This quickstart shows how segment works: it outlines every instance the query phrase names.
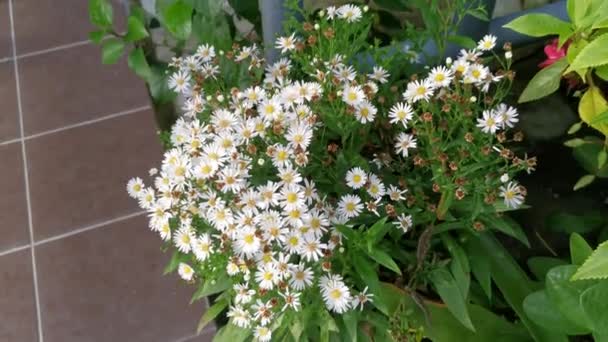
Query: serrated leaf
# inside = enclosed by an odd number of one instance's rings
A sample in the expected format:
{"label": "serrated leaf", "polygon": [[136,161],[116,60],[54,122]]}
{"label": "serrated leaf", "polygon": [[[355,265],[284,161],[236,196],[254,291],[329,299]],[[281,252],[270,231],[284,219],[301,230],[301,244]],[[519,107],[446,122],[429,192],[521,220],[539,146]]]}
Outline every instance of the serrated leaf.
{"label": "serrated leaf", "polygon": [[451,273],[444,268],[438,268],[430,272],[429,278],[431,282],[437,291],[443,302],[447,305],[448,309],[454,316],[458,320],[467,328],[472,331],[476,331],[473,325],[468,312],[466,301],[462,294],[460,289]]}
{"label": "serrated leaf", "polygon": [[596,279],[603,279],[608,278],[608,241],[607,241],[600,244],[585,261],[578,269],[572,278],[573,280]]}
{"label": "serrated leaf", "polygon": [[582,264],[591,254],[593,250],[592,249],[582,236],[576,233],[571,233],[569,243],[571,259],[572,264],[578,265],[582,265]]}
{"label": "serrated leaf", "polygon": [[89,0],[89,15],[91,23],[98,27],[103,28],[108,28],[112,26],[113,16],[113,12],[111,3],[107,0]]}
{"label": "serrated leaf", "polygon": [[164,23],[169,32],[179,40],[185,40],[189,37],[192,30],[192,18],[193,8],[189,4],[182,0],[177,0],[165,8],[164,7],[163,13]]}
{"label": "serrated leaf", "polygon": [[516,18],[503,27],[508,28],[522,34],[534,37],[541,37],[549,35],[555,35],[566,34],[572,31],[570,23],[561,20],[553,16],[542,13],[533,13],[525,15]]}
{"label": "serrated leaf", "polygon": [[539,99],[548,95],[556,91],[559,87],[562,73],[568,65],[568,62],[566,58],[561,58],[548,67],[541,70],[532,78],[520,96],[518,100],[519,103],[527,102]]}
{"label": "serrated leaf", "polygon": [[594,39],[580,51],[572,63],[572,68],[576,69],[580,69],[599,66],[603,65],[608,63],[608,33],[606,33]]}
{"label": "serrated leaf", "polygon": [[573,188],[574,191],[576,191],[585,187],[589,185],[595,180],[596,176],[594,175],[584,175],[576,182]]}
{"label": "serrated leaf", "polygon": [[138,17],[131,15],[128,19],[127,28],[127,32],[125,36],[125,40],[131,42],[137,41],[147,37],[149,35],[142,21]]}
{"label": "serrated leaf", "polygon": [[102,64],[115,64],[120,58],[124,52],[125,44],[123,41],[115,38],[113,38],[104,41],[102,45]]}
{"label": "serrated leaf", "polygon": [[558,309],[548,297],[546,291],[542,291],[534,292],[526,297],[523,303],[523,307],[525,312],[535,323],[548,329],[552,329],[565,334],[574,335],[583,334],[587,332],[586,329],[582,329],[569,321],[560,313]]}
{"label": "serrated leaf", "polygon": [[130,69],[134,71],[137,75],[146,81],[149,81],[151,77],[151,70],[147,62],[142,48],[138,47],[131,52],[128,57],[128,65]]}
{"label": "serrated leaf", "polygon": [[594,333],[596,332],[603,335],[608,333],[608,282],[603,281],[589,288],[581,295],[580,302],[587,319],[591,323],[591,327]]}
{"label": "serrated leaf", "polygon": [[571,265],[566,265],[553,268],[548,273],[546,279],[546,288],[549,299],[555,304],[559,311],[565,318],[578,327],[589,332],[590,324],[586,319],[582,307],[579,302],[580,295],[588,288],[593,285],[593,282],[587,281],[580,281],[574,282],[569,280],[576,270],[577,266]]}
{"label": "serrated leaf", "polygon": [[222,299],[217,301],[210,307],[206,309],[206,311],[201,318],[198,323],[196,333],[198,334],[214,319],[229,305],[229,301],[226,299]]}

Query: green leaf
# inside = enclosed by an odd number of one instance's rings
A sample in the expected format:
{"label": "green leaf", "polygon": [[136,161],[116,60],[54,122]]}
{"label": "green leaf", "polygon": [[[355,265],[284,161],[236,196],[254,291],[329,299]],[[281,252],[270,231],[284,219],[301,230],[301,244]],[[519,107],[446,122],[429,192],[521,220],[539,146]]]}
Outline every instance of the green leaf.
{"label": "green leaf", "polygon": [[103,42],[102,47],[102,64],[115,64],[120,58],[124,52],[125,44],[123,41],[115,38],[111,38]]}
{"label": "green leaf", "polygon": [[608,278],[608,240],[599,245],[578,269],[572,278],[574,280],[597,279],[604,279]]}
{"label": "green leaf", "polygon": [[92,42],[96,44],[100,44],[107,32],[107,31],[103,29],[101,30],[93,31],[89,32],[89,38]]}
{"label": "green leaf", "polygon": [[233,324],[227,324],[219,329],[215,334],[212,341],[215,342],[241,342],[246,341],[251,333],[251,329],[247,329],[241,328]]}
{"label": "green leaf", "polygon": [[603,65],[608,63],[608,33],[606,33],[594,39],[581,50],[576,57],[572,63],[571,67],[574,69],[580,69],[599,66]]}
{"label": "green leaf", "polygon": [[349,336],[349,341],[357,342],[358,327],[359,313],[355,310],[351,310],[341,315],[344,325]]}
{"label": "green leaf", "polygon": [[539,99],[548,95],[556,91],[559,87],[562,73],[568,65],[567,58],[562,58],[549,66],[539,71],[530,81],[520,96],[518,100],[519,103],[527,102]]}
{"label": "green leaf", "polygon": [[571,135],[579,131],[582,127],[582,121],[580,121],[574,124],[568,129],[567,134]]}
{"label": "green leaf", "polygon": [[603,335],[608,334],[608,282],[603,281],[585,290],[582,295],[580,301],[587,319],[591,323],[591,327],[594,333],[596,332]]}
{"label": "green leaf", "polygon": [[598,155],[603,148],[604,150],[603,141],[596,137],[585,137],[585,139],[593,143],[586,144],[573,149],[573,156],[578,162],[587,172],[595,175],[602,178],[608,177],[608,165],[600,168],[598,164]]}
{"label": "green leaf", "polygon": [[167,80],[169,76],[165,71],[168,69],[162,65],[156,65],[154,64],[150,66],[151,72],[151,76],[148,82],[150,93],[155,103],[165,104],[167,103],[171,103],[176,96],[176,93],[169,89],[167,84]]}
{"label": "green leaf", "polygon": [[477,281],[483,290],[489,300],[492,298],[492,289],[490,269],[490,260],[486,258],[482,251],[477,248],[477,244],[474,244],[475,240],[470,239],[466,242],[465,246],[467,253],[471,270]]}
{"label": "green leaf", "polygon": [[605,166],[608,159],[608,152],[604,149],[598,153],[598,158],[597,156],[598,162],[598,167],[601,168]]}
{"label": "green leaf", "polygon": [[367,254],[375,261],[387,268],[391,270],[400,275],[402,274],[398,266],[388,253],[382,250],[374,248]]}
{"label": "green leaf", "polygon": [[147,81],[151,80],[151,74],[152,72],[147,62],[142,48],[138,47],[131,52],[128,57],[128,64],[129,68],[135,72],[138,76]]}
{"label": "green leaf", "polygon": [[595,69],[595,74],[602,79],[606,81],[608,81],[608,64],[600,66],[596,68]]}
{"label": "green leaf", "polygon": [[523,302],[526,297],[535,290],[535,287],[525,273],[507,250],[489,233],[479,234],[479,236],[471,242],[490,260],[492,278],[507,302],[517,314],[530,333],[536,341],[549,342],[567,342],[568,340],[565,335],[558,333],[551,329],[544,328],[531,321],[523,309]]}
{"label": "green leaf", "polygon": [[187,40],[192,30],[192,18],[193,8],[183,0],[177,0],[165,8],[163,12],[164,23],[169,32],[179,40]]}
{"label": "green leaf", "polygon": [[575,215],[564,212],[559,212],[553,213],[547,217],[546,223],[545,225],[550,229],[554,231],[570,234],[574,232],[582,234],[601,228],[604,222],[604,220],[601,213],[591,211],[583,215]]}
{"label": "green leaf", "polygon": [[503,27],[508,28],[522,34],[534,37],[541,37],[549,35],[555,35],[566,34],[572,31],[570,23],[561,20],[553,16],[542,13],[533,13],[525,15],[516,18]]}
{"label": "green leaf", "polygon": [[372,245],[381,240],[388,231],[391,228],[392,224],[386,224],[388,217],[384,217],[376,222],[366,231],[366,241],[372,241]]}
{"label": "green leaf", "polygon": [[474,17],[483,21],[489,21],[490,19],[485,8],[481,7],[477,8],[476,8],[468,10],[466,13]]}
{"label": "green leaf", "polygon": [[89,0],[89,15],[91,23],[96,26],[104,29],[108,28],[112,26],[113,16],[113,12],[111,3],[107,0]]}
{"label": "green leaf", "polygon": [[228,299],[224,298],[215,302],[212,306],[208,308],[199,321],[196,332],[198,334],[214,319],[227,307],[228,307],[229,303]]}
{"label": "green leaf", "polygon": [[373,265],[369,262],[367,258],[359,253],[354,253],[350,255],[352,263],[357,274],[369,288],[370,292],[374,294],[374,300],[373,304],[383,313],[387,314],[386,304],[384,303],[382,293],[380,289],[380,282],[376,271]]}
{"label": "green leaf", "polygon": [[570,242],[569,240],[570,247],[570,251],[572,264],[578,265],[582,265],[585,260],[590,256],[593,250],[592,249],[582,236],[576,233],[572,233],[570,236]]}
{"label": "green leaf", "polygon": [[581,146],[589,142],[579,138],[575,138],[566,141],[564,143],[565,146],[573,148]]}
{"label": "green leaf", "polygon": [[577,28],[580,27],[582,21],[585,17],[590,6],[592,0],[567,0],[567,11],[570,19],[574,24]]}
{"label": "green leaf", "polygon": [[165,267],[163,271],[163,275],[166,275],[176,270],[179,265],[181,261],[181,256],[179,252],[178,251],[174,251],[171,258],[169,262]]}
{"label": "green leaf", "polygon": [[458,35],[451,35],[449,36],[448,37],[448,41],[455,44],[468,49],[472,49],[476,47],[477,43],[472,39],[470,37]]}
{"label": "green leaf", "polygon": [[452,257],[450,264],[450,269],[453,276],[462,293],[463,298],[467,299],[468,298],[470,282],[470,268],[469,261],[465,252],[462,248],[449,234],[446,233],[441,235],[442,241],[450,253]]}
{"label": "green leaf", "polygon": [[585,175],[580,178],[575,184],[573,188],[574,191],[578,190],[585,187],[589,185],[594,181],[596,177],[597,176],[593,175],[588,174],[590,175]]}
{"label": "green leaf", "polygon": [[231,287],[232,283],[230,279],[225,275],[224,275],[216,279],[207,279],[201,287],[193,294],[190,304],[191,304],[200,299],[223,291]]}
{"label": "green leaf", "polygon": [[500,217],[486,214],[480,215],[481,221],[487,225],[487,226],[497,230],[518,240],[529,248],[530,244],[528,239],[521,226],[515,221],[508,216],[504,216]]}
{"label": "green leaf", "polygon": [[544,282],[547,274],[549,270],[557,266],[568,264],[566,262],[560,259],[549,257],[531,257],[527,262],[529,270],[533,273],[537,280]]}
{"label": "green leaf", "polygon": [[589,331],[590,325],[586,319],[581,304],[580,306],[579,299],[582,293],[594,283],[586,280],[572,282],[570,279],[576,270],[577,267],[573,265],[565,265],[553,268],[548,272],[546,280],[546,288],[548,297],[557,307],[560,313],[569,321],[581,329],[587,328],[586,331]]}
{"label": "green leaf", "polygon": [[607,124],[608,122],[608,110],[607,110],[602,113],[594,117],[589,123],[591,125]]}
{"label": "green leaf", "polygon": [[472,331],[476,331],[472,323],[468,312],[466,303],[459,287],[451,273],[444,268],[437,268],[430,273],[430,280],[441,298],[447,305],[448,309],[464,326]]}
{"label": "green leaf", "polygon": [[141,20],[137,17],[133,15],[128,17],[127,32],[125,36],[125,40],[131,42],[137,41],[147,37],[149,35],[144,25]]}
{"label": "green leaf", "polygon": [[531,294],[526,297],[523,303],[523,308],[526,313],[535,323],[548,329],[554,330],[564,334],[575,335],[587,333],[587,331],[573,324],[562,315],[560,313],[558,309],[548,297],[546,291],[542,290]]}

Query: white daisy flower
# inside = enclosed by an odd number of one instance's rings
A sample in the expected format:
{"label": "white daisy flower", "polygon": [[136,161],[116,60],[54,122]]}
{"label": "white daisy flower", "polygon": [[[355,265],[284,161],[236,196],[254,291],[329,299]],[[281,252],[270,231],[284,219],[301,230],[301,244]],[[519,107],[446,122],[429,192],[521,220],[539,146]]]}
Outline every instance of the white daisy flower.
{"label": "white daisy flower", "polygon": [[342,6],[338,8],[337,13],[338,17],[345,20],[350,23],[358,21],[362,17],[362,13],[361,9],[357,6],[351,4],[347,4]]}
{"label": "white daisy flower", "polygon": [[417,141],[415,137],[413,135],[401,132],[397,137],[395,145],[396,151],[398,153],[405,157],[409,157],[409,150],[417,147]]}
{"label": "white daisy flower", "polygon": [[375,199],[379,199],[386,194],[386,189],[379,177],[374,174],[370,173],[368,180],[368,184],[366,188],[369,195]]}
{"label": "white daisy flower", "polygon": [[233,287],[236,293],[235,298],[235,302],[238,304],[246,304],[250,302],[253,298],[253,297],[256,293],[257,292],[249,288],[247,284],[235,284]]}
{"label": "white daisy flower", "polygon": [[406,234],[413,225],[413,223],[412,216],[410,215],[401,214],[401,215],[397,217],[397,221],[393,223]]}
{"label": "white daisy flower", "polygon": [[184,226],[178,230],[175,235],[173,240],[175,245],[181,253],[188,253],[191,251],[192,245],[195,239],[194,235],[192,231],[189,227]]}
{"label": "white daisy flower", "polygon": [[463,82],[466,83],[482,83],[486,78],[489,74],[489,69],[485,66],[478,64],[471,64],[468,69],[464,77]]}
{"label": "white daisy flower", "polygon": [[337,14],[337,8],[334,6],[330,6],[326,8],[326,12],[328,20],[331,20],[335,18]]}
{"label": "white daisy flower", "polygon": [[130,179],[127,184],[127,191],[130,197],[135,198],[133,199],[138,199],[139,197],[143,192],[144,188],[144,184],[141,178],[137,177]]}
{"label": "white daisy flower", "polygon": [[428,79],[433,83],[434,87],[440,88],[449,86],[454,76],[453,71],[449,69],[444,66],[438,66],[433,68],[429,74]]}
{"label": "white daisy flower", "polygon": [[256,234],[255,229],[251,228],[245,228],[239,232],[236,240],[234,246],[236,252],[241,255],[245,255],[250,257],[260,251],[261,246],[261,242],[259,238]]}
{"label": "white daisy flower", "polygon": [[169,88],[170,88],[179,93],[185,93],[189,90],[190,86],[190,74],[186,71],[178,71],[171,75],[168,81]]}
{"label": "white daisy flower", "polygon": [[478,43],[477,48],[482,51],[487,51],[491,50],[495,47],[496,43],[497,37],[492,35],[485,35]]}
{"label": "white daisy flower", "polygon": [[412,103],[422,100],[428,101],[433,94],[434,90],[433,84],[428,78],[423,80],[416,80],[408,83],[407,88],[403,95],[404,99],[409,102]]}
{"label": "white daisy flower", "polygon": [[404,200],[403,194],[404,194],[408,191],[406,190],[402,190],[397,187],[393,185],[390,185],[387,192],[391,200],[396,202],[397,201]]}
{"label": "white daisy flower", "polygon": [[340,314],[348,311],[351,307],[352,297],[348,288],[341,279],[334,277],[329,279],[327,276],[323,276],[320,281],[322,295],[326,306],[329,310]]}
{"label": "white daisy flower", "polygon": [[468,71],[470,64],[466,59],[458,59],[451,65],[451,69],[454,73],[458,73],[461,75],[465,75]]}
{"label": "white daisy flower", "polygon": [[499,187],[499,192],[500,190],[500,195],[504,200],[505,205],[510,208],[517,208],[521,206],[524,201],[524,197],[521,193],[519,186],[516,182],[512,181],[505,185]]}
{"label": "white daisy flower", "polygon": [[507,105],[501,102],[494,110],[494,115],[498,120],[501,127],[499,128],[513,128],[518,121],[519,121],[517,109],[513,107]]}
{"label": "white daisy flower", "polygon": [[359,167],[355,167],[347,172],[346,177],[346,181],[348,186],[354,189],[358,189],[363,187],[365,184],[367,180],[367,175],[365,171]]}
{"label": "white daisy flower", "polygon": [[356,119],[363,124],[368,123],[373,121],[377,112],[377,108],[368,101],[363,99],[356,107],[355,114]]}
{"label": "white daisy flower", "polygon": [[281,50],[281,53],[285,53],[288,51],[294,50],[296,46],[297,39],[295,37],[295,33],[292,33],[291,36],[287,37],[281,37],[277,38],[276,44],[276,48]]}
{"label": "white daisy flower", "polygon": [[303,238],[303,241],[300,247],[299,254],[305,259],[310,262],[311,261],[318,262],[319,258],[323,257],[323,249],[326,249],[326,244],[320,242],[319,238],[312,236],[308,235]]}
{"label": "white daisy flower", "polygon": [[300,186],[296,185],[291,185],[287,186],[284,186],[281,191],[281,206],[286,209],[289,210],[296,208],[303,207],[305,203],[304,195]]}
{"label": "white daisy flower", "polygon": [[341,199],[338,204],[338,211],[339,215],[343,216],[346,218],[351,218],[355,217],[359,215],[363,209],[363,205],[360,198],[356,195],[344,195]]}
{"label": "white daisy flower", "polygon": [[205,261],[213,251],[212,244],[211,240],[208,234],[204,234],[194,241],[193,240],[192,246],[193,252],[197,260],[201,261]]}
{"label": "white daisy flower", "polygon": [[255,339],[261,342],[266,342],[271,340],[272,334],[270,328],[263,326],[259,326],[254,329],[254,335]]}
{"label": "white daisy flower", "polygon": [[269,290],[273,289],[274,287],[280,280],[276,266],[272,263],[270,263],[265,265],[256,272],[255,277],[256,282],[260,288],[264,289]]}
{"label": "white daisy flower", "polygon": [[361,312],[367,302],[373,302],[373,299],[372,299],[374,295],[370,293],[367,293],[368,289],[367,285],[364,290],[358,294],[353,297],[353,301],[352,305],[353,309],[356,309],[359,305]]}
{"label": "white daisy flower", "polygon": [[300,298],[301,293],[297,292],[290,292],[288,288],[287,288],[284,293],[279,292],[279,294],[283,299],[285,303],[285,304],[281,310],[281,311],[285,311],[287,308],[291,308],[295,311],[299,311],[301,307]]}
{"label": "white daisy flower", "polygon": [[387,83],[388,81],[389,73],[383,68],[378,66],[374,66],[373,68],[373,72],[369,74],[368,73],[368,77],[382,84]]}
{"label": "white daisy flower", "polygon": [[361,88],[362,87],[356,86],[346,86],[343,90],[342,98],[344,102],[351,106],[355,107],[361,103],[365,98],[365,94]]}
{"label": "white daisy flower", "polygon": [[197,48],[196,55],[200,58],[202,62],[208,62],[212,60],[216,55],[214,47],[209,45],[210,44],[206,44],[202,45]]}
{"label": "white daisy flower", "polygon": [[193,280],[192,279],[194,275],[194,271],[192,267],[187,264],[183,262],[179,264],[178,269],[178,273],[182,279],[183,279],[187,281]]}
{"label": "white daisy flower", "polygon": [[307,268],[301,263],[293,267],[291,271],[291,275],[289,279],[289,285],[294,289],[298,291],[304,290],[306,288],[312,285],[314,273],[310,268]]}
{"label": "white daisy flower", "polygon": [[232,323],[239,327],[244,328],[249,328],[251,321],[251,317],[249,312],[245,310],[241,307],[237,305],[238,306],[232,306],[228,312],[227,317],[231,319],[231,323]]}
{"label": "white daisy flower", "polygon": [[413,117],[414,111],[412,107],[407,103],[399,102],[392,106],[389,113],[390,123],[394,124],[401,123],[406,128],[408,123]]}
{"label": "white daisy flower", "polygon": [[485,133],[494,135],[500,127],[499,128],[500,123],[499,118],[497,118],[493,112],[489,110],[484,110],[482,114],[482,118],[477,119],[478,124],[476,126],[478,127]]}
{"label": "white daisy flower", "polygon": [[313,132],[310,126],[306,124],[302,123],[298,123],[290,126],[285,137],[286,139],[293,148],[301,148],[302,150],[306,150],[311,142],[313,136]]}

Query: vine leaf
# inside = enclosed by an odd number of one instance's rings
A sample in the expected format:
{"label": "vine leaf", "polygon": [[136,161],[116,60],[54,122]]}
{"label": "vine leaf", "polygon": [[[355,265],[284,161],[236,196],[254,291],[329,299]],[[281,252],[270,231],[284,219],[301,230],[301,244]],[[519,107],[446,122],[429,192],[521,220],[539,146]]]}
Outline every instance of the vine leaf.
{"label": "vine leaf", "polygon": [[604,279],[608,278],[608,240],[598,246],[585,261],[581,266],[576,272],[572,278],[572,280],[597,279]]}

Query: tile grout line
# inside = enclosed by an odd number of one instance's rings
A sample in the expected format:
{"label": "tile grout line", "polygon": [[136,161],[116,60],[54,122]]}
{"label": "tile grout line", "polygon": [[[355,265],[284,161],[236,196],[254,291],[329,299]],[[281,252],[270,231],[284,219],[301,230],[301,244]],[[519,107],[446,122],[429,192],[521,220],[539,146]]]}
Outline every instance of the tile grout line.
{"label": "tile grout line", "polygon": [[12,248],[0,252],[0,257],[6,255],[17,252],[31,247],[31,244],[28,243],[28,244]]}
{"label": "tile grout line", "polygon": [[31,202],[28,171],[28,166],[26,149],[26,145],[23,139],[24,135],[24,127],[21,94],[20,83],[20,79],[17,56],[15,27],[13,5],[13,0],[8,0],[12,48],[13,58],[14,58],[13,65],[15,76],[15,81],[20,130],[22,158],[24,173],[24,180],[28,218],[28,225],[30,245],[34,291],[34,295],[36,310],[37,324],[38,342],[44,341],[41,317],[41,312],[36,259],[35,248],[33,245],[34,238],[33,233],[33,226]]}
{"label": "tile grout line", "polygon": [[138,211],[133,213],[121,216],[102,222],[90,225],[83,227],[61,234],[40,240],[33,243],[34,246],[38,246],[75,235],[88,231],[103,227],[132,218],[141,216],[147,212],[145,211]]}
{"label": "tile grout line", "polygon": [[10,62],[11,61],[31,57],[53,52],[59,51],[71,48],[90,44],[92,42],[88,39],[71,43],[58,45],[53,47],[34,51],[25,53],[18,55],[15,53],[11,56],[0,58],[0,63]]}
{"label": "tile grout line", "polygon": [[107,115],[93,119],[84,121],[74,124],[69,125],[54,129],[45,131],[20,138],[11,139],[6,141],[0,142],[0,146],[6,145],[47,135],[60,132],[67,130],[105,121],[108,120],[137,113],[152,108],[148,105],[146,105]]}

